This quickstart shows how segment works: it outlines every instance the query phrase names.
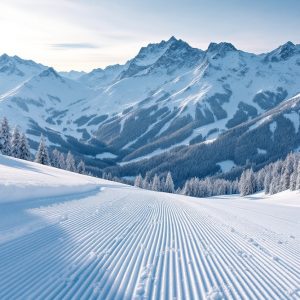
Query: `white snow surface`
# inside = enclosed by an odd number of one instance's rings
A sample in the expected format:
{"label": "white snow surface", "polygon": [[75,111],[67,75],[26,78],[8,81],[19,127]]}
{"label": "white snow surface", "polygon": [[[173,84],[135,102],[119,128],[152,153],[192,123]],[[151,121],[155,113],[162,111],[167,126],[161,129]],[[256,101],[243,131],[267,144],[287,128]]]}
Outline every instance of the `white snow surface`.
{"label": "white snow surface", "polygon": [[[7,299],[300,299],[300,221],[300,192],[285,192],[272,196],[266,196],[260,193],[243,198],[236,196],[221,196],[202,199],[150,191],[55,169],[4,157],[1,157],[1,164],[6,170],[1,172],[2,182],[14,182],[15,186],[24,185],[32,194],[32,198],[21,201],[0,202],[0,299]],[[66,196],[64,186],[79,186],[93,181],[97,189],[72,193]],[[34,193],[42,186],[50,186],[55,183],[56,195],[46,193],[41,196]],[[10,185],[1,184],[1,199]],[[35,174],[37,182],[40,177],[42,184],[27,180]]]}
{"label": "white snow surface", "polygon": [[226,161],[218,162],[217,165],[219,165],[221,168],[223,173],[229,171],[234,167],[236,167],[236,164],[231,160],[224,160]]}

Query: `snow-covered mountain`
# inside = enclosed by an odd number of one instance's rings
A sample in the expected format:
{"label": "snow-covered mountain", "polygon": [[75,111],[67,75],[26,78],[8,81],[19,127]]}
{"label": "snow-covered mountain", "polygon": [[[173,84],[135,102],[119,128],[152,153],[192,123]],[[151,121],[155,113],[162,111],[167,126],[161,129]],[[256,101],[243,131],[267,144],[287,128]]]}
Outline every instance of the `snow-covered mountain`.
{"label": "snow-covered mountain", "polygon": [[16,56],[11,57],[4,53],[0,58],[0,95],[2,95],[17,87],[19,85],[35,75],[46,69],[48,67],[38,64],[31,60],[24,60]]}
{"label": "snow-covered mountain", "polygon": [[[52,69],[27,61],[27,75],[17,82],[20,76],[12,72],[4,72],[6,80],[12,79],[16,82],[0,99],[1,113],[7,115],[12,124],[20,124],[22,130],[26,131],[31,141],[37,141],[41,130],[47,138],[48,145],[70,147],[70,142],[75,147],[78,154],[90,155],[95,157],[103,152],[116,161],[124,163],[132,162],[170,150],[179,146],[207,143],[228,130],[253,119],[276,107],[282,102],[300,93],[300,45],[295,45],[289,42],[269,53],[257,55],[238,50],[230,43],[211,43],[206,51],[193,48],[183,41],[173,38],[143,47],[138,54],[124,65],[116,65],[101,69],[96,69],[74,80],[61,76]],[[11,58],[4,55],[2,61],[13,61],[17,69],[25,73],[15,57]],[[32,148],[36,147],[36,143],[31,142]]]}

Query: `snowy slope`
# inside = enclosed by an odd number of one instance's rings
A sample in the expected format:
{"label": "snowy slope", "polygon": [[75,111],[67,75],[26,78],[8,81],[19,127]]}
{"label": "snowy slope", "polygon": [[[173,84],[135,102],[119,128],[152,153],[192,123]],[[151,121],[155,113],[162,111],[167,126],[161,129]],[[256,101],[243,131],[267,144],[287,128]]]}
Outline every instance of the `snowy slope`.
{"label": "snowy slope", "polygon": [[5,93],[16,87],[33,76],[39,73],[47,68],[47,67],[30,60],[24,60],[16,56],[11,57],[4,53],[0,58],[0,95]]}
{"label": "snowy slope", "polygon": [[[46,195],[33,197],[24,201],[0,203],[0,299],[215,299],[300,299],[299,220],[300,207],[299,193],[284,193],[266,197],[259,193],[243,199],[237,196],[229,196],[200,199],[143,190],[99,179],[92,179],[100,189],[80,194],[65,196],[63,186],[70,184],[71,176],[74,186],[86,181],[86,177],[41,166],[34,168],[34,164],[24,163],[22,168],[23,180],[20,176],[15,182],[19,186],[22,182],[33,192],[40,187],[27,181],[27,175],[59,178],[61,187],[56,184],[56,189],[62,192],[62,196],[51,197]],[[14,164],[19,161],[3,157],[1,161],[7,172],[1,172],[4,182],[10,182],[16,170]],[[1,185],[1,194],[7,189],[6,185]]]}

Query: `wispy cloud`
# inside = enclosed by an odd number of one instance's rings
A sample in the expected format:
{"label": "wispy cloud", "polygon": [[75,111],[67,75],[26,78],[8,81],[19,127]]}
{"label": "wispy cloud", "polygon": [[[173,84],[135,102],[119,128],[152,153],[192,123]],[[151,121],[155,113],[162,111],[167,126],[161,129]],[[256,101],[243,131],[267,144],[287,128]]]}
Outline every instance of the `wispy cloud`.
{"label": "wispy cloud", "polygon": [[91,48],[95,49],[96,48],[100,48],[97,45],[88,43],[81,43],[75,44],[71,43],[68,43],[64,44],[53,44],[52,47],[59,48],[66,48],[64,49],[74,48],[78,49],[82,48],[86,49],[87,48]]}

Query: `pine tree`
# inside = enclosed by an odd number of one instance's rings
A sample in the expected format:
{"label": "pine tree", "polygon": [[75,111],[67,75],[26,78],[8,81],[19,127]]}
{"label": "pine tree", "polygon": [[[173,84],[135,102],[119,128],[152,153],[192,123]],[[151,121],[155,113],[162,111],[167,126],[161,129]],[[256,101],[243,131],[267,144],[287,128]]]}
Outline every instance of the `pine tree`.
{"label": "pine tree", "polygon": [[298,164],[297,172],[296,187],[297,190],[300,189],[300,161]]}
{"label": "pine tree", "polygon": [[1,122],[0,129],[0,145],[1,149],[0,149],[3,155],[11,156],[11,138],[12,136],[10,132],[10,128],[6,116],[4,116]]}
{"label": "pine tree", "polygon": [[137,188],[142,188],[143,186],[143,179],[140,173],[135,179],[134,182],[134,186],[139,187]]}
{"label": "pine tree", "polygon": [[165,185],[165,191],[168,193],[173,193],[175,192],[174,185],[171,174],[172,173],[168,172]]}
{"label": "pine tree", "polygon": [[18,158],[25,160],[31,161],[32,157],[28,143],[27,138],[24,132],[23,131],[21,135],[20,150],[20,157]]}
{"label": "pine tree", "polygon": [[80,174],[85,174],[86,173],[85,169],[85,165],[83,161],[81,160],[78,165],[77,168],[77,172]]}
{"label": "pine tree", "polygon": [[66,168],[66,164],[65,157],[64,153],[60,153],[59,158],[58,164],[58,168],[65,170]]}
{"label": "pine tree", "polygon": [[144,181],[149,184],[148,185],[150,184],[150,175],[148,171],[147,170]]}
{"label": "pine tree", "polygon": [[58,168],[59,166],[60,154],[58,150],[56,149],[55,148],[52,152],[51,156],[50,161],[51,166]]}
{"label": "pine tree", "polygon": [[107,179],[107,175],[106,172],[103,172],[102,177],[102,179]]}
{"label": "pine tree", "polygon": [[166,190],[166,183],[164,178],[162,178],[160,182],[160,190],[161,192],[165,192]]}
{"label": "pine tree", "polygon": [[293,171],[293,165],[294,161],[293,160],[293,156],[291,152],[287,157],[284,163],[284,167],[282,177],[281,175],[280,187],[281,192],[290,188],[290,178]]}
{"label": "pine tree", "polygon": [[40,142],[35,158],[35,162],[45,165],[49,165],[50,164],[49,159],[48,151],[42,134],[41,135]]}
{"label": "pine tree", "polygon": [[156,175],[158,174],[155,174],[152,185],[152,188],[150,188],[154,191],[160,191],[160,180],[158,176]]}
{"label": "pine tree", "polygon": [[264,181],[264,188],[265,194],[269,194],[270,192],[271,178],[272,180],[271,175],[270,171],[269,171],[265,173],[267,174],[266,175]]}
{"label": "pine tree", "polygon": [[75,162],[73,156],[69,150],[66,161],[66,170],[67,170],[71,172],[76,172]]}
{"label": "pine tree", "polygon": [[11,145],[12,149],[11,150],[12,156],[16,158],[20,158],[21,152],[21,137],[18,126],[16,125],[13,132],[11,141]]}
{"label": "pine tree", "polygon": [[246,171],[243,171],[242,175],[241,173],[241,177],[239,183],[239,191],[241,195],[241,196],[245,196],[246,194]]}
{"label": "pine tree", "polygon": [[146,180],[145,178],[142,183],[142,188],[145,189],[150,189],[150,185]]}

